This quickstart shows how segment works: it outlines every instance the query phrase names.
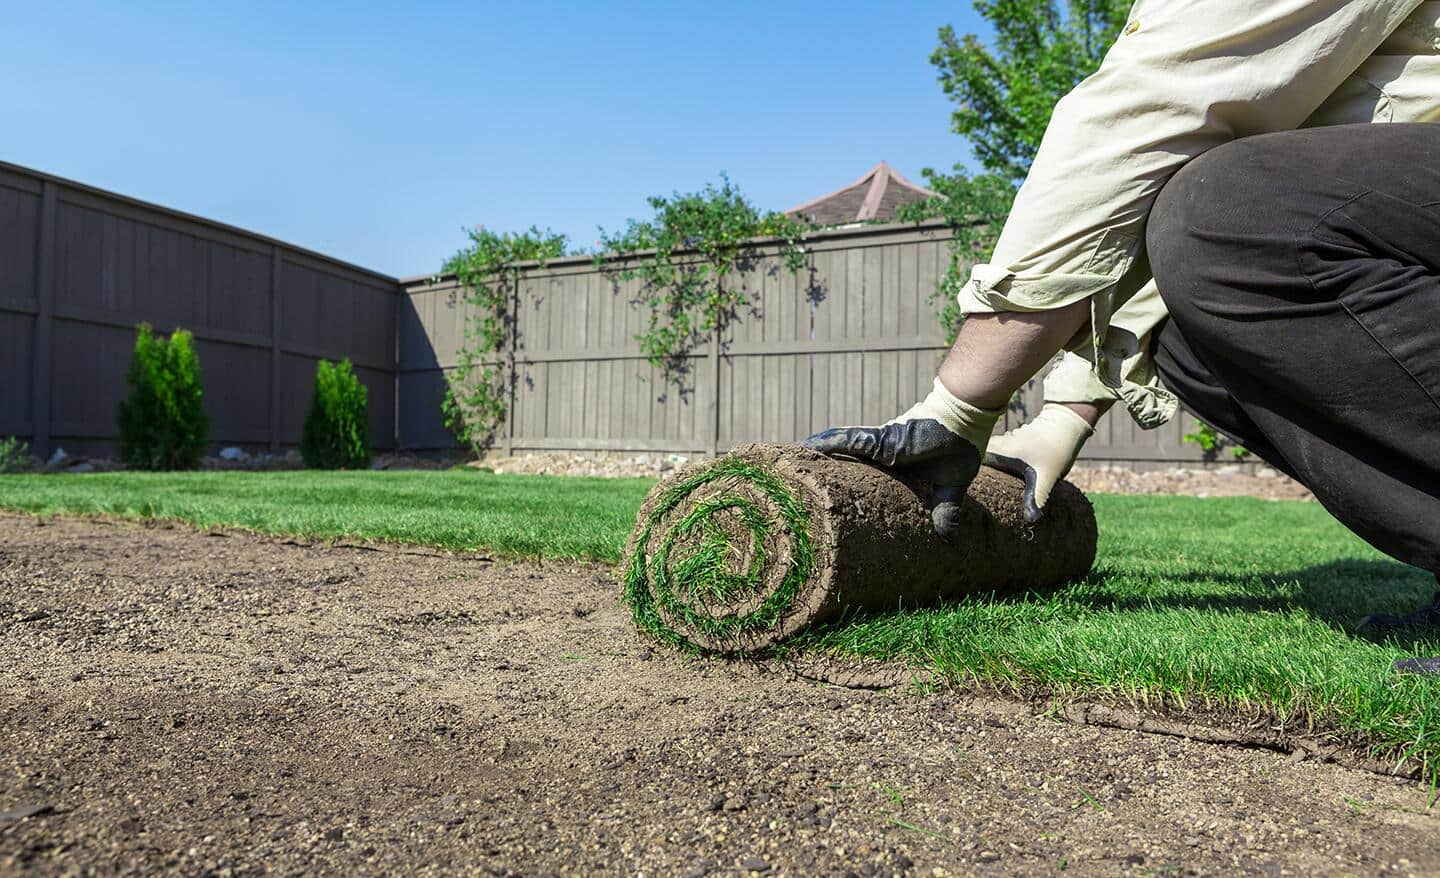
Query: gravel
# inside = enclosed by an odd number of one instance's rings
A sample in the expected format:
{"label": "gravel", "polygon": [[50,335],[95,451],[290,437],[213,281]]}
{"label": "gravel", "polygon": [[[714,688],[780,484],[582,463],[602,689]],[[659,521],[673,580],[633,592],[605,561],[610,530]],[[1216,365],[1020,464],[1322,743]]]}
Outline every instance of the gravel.
{"label": "gravel", "polygon": [[[1182,466],[1156,465],[1149,469],[1113,464],[1080,462],[1068,478],[1084,491],[1130,494],[1171,494],[1200,496],[1248,496],[1269,499],[1314,499],[1309,490],[1264,464],[1218,463]],[[704,456],[665,453],[574,452],[524,452],[507,456],[496,452],[466,463],[458,451],[438,456],[424,456],[400,452],[377,454],[372,460],[371,469],[442,469],[461,464],[500,473],[533,474],[614,478],[625,477],[665,478],[687,463]],[[292,450],[277,454],[244,452],[235,448],[224,449],[231,454],[207,456],[201,460],[200,469],[212,470],[280,471],[304,468],[298,451]],[[58,452],[49,463],[32,456],[29,461],[29,472],[110,472],[125,469],[117,459],[98,457],[78,457]]]}
{"label": "gravel", "polygon": [[[1118,464],[1092,464],[1081,462],[1074,469],[1068,478],[1084,491],[1135,494],[1176,494],[1198,496],[1249,496],[1267,499],[1314,499],[1307,489],[1273,469],[1263,465],[1222,463],[1196,466],[1167,466],[1144,471]],[[508,456],[494,455],[468,465],[502,473],[608,477],[665,477],[684,463],[700,459],[700,455],[534,452]]]}

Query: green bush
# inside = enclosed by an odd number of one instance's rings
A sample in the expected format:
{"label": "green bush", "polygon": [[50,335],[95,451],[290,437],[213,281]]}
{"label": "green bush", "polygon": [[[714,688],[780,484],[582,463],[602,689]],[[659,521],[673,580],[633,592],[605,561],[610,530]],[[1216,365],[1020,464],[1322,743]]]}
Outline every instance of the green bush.
{"label": "green bush", "polygon": [[317,364],[314,392],[302,433],[301,454],[306,467],[318,469],[356,469],[368,467],[370,457],[370,444],[367,391],[354,374],[348,357],[337,364],[322,360]]}
{"label": "green bush", "polygon": [[6,474],[22,472],[29,467],[29,444],[12,436],[0,440],[0,473]]}
{"label": "green bush", "polygon": [[132,393],[117,407],[122,460],[130,468],[148,470],[175,470],[196,468],[208,441],[210,422],[204,410],[200,368],[192,343],[192,333],[178,328],[167,338],[154,334],[148,323],[137,326],[137,336],[127,378]]}
{"label": "green bush", "polygon": [[1234,459],[1238,461],[1247,457],[1250,453],[1245,447],[1234,443],[1205,423],[1195,419],[1196,431],[1184,435],[1183,442],[1200,445],[1203,459],[1209,462],[1215,461],[1223,450],[1227,450]]}

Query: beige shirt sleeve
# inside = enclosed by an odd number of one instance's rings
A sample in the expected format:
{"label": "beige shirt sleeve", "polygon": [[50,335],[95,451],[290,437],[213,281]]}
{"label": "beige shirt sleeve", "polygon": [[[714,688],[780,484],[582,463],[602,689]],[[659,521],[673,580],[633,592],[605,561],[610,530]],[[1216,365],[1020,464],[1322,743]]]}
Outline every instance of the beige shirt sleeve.
{"label": "beige shirt sleeve", "polygon": [[[1201,3],[1172,0],[1138,0],[1127,25],[1097,71],[1057,104],[1052,120],[989,263],[975,266],[958,299],[963,313],[1047,310],[1089,298],[1092,311],[1091,332],[1072,346],[1102,386],[1151,426],[1164,422],[1174,410],[1173,399],[1156,401],[1153,378],[1140,341],[1164,312],[1152,282],[1133,284],[1127,293],[1120,281],[1137,273],[1148,212],[1165,181],[1185,162],[1209,149],[1239,137],[1301,127],[1422,3],[1416,1],[1328,0],[1211,0]],[[1130,330],[1111,332],[1112,320],[1129,316]]]}

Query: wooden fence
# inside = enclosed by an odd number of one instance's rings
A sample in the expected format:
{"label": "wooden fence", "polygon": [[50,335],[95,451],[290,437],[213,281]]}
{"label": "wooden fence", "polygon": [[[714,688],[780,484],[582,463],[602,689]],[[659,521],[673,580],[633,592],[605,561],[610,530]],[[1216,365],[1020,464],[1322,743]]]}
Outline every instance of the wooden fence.
{"label": "wooden fence", "polygon": [[[526,271],[515,297],[517,320],[513,401],[496,443],[500,450],[593,450],[715,453],[747,441],[789,442],[834,424],[881,422],[893,416],[927,392],[944,348],[930,297],[948,261],[948,231],[942,226],[896,225],[829,231],[807,241],[808,268],[796,276],[782,269],[771,250],[740,278],[755,303],[722,340],[692,354],[685,392],[667,384],[641,353],[635,337],[644,327],[645,312],[631,303],[640,293],[636,282],[617,285],[588,258],[566,258]],[[408,279],[400,317],[399,442],[412,450],[450,448],[456,443],[439,419],[446,372],[454,366],[469,308],[452,277]],[[1199,460],[1198,449],[1181,441],[1191,422],[1184,416],[1156,431],[1140,431],[1123,414],[1106,419],[1085,451],[1088,459],[1136,462]],[[1038,388],[1031,386],[1007,421],[1012,425],[1038,409]]]}
{"label": "wooden fence", "polygon": [[[349,357],[369,392],[374,445],[424,451],[456,447],[439,414],[446,372],[454,367],[469,309],[453,278],[418,278],[403,282],[265,237],[0,162],[0,435],[25,437],[42,456],[58,445],[79,453],[114,453],[115,418],[137,323],[147,321],[163,332],[182,325],[196,334],[214,443],[278,449],[298,443],[317,359]],[[943,347],[930,297],[948,261],[946,228],[897,224],[828,231],[807,241],[807,269],[790,274],[767,248],[739,279],[754,302],[722,339],[690,354],[683,390],[669,383],[643,358],[636,339],[645,318],[637,281],[618,284],[587,257],[566,258],[526,270],[515,296],[517,327],[510,412],[497,437],[500,450],[647,451],[714,454],[746,441],[792,441],[832,424],[882,422],[927,392]],[[1090,459],[1153,463],[1198,460],[1198,449],[1181,441],[1190,418],[1144,433],[1122,416],[1107,419],[1086,450]],[[1007,421],[1017,423],[1039,403],[1033,386]]]}
{"label": "wooden fence", "polygon": [[181,326],[195,333],[214,443],[275,449],[298,443],[317,359],[350,357],[369,393],[373,441],[380,449],[395,446],[396,313],[401,291],[395,279],[245,231],[0,162],[0,371],[0,435],[28,438],[35,452],[45,456],[56,446],[83,453],[114,452],[117,403],[126,392],[125,375],[137,323],[147,321],[163,332]]}

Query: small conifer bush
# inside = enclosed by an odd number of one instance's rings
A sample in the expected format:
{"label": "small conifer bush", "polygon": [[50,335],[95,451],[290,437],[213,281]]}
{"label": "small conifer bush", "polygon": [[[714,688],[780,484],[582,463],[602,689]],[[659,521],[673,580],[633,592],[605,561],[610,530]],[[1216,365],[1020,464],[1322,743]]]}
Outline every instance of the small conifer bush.
{"label": "small conifer bush", "polygon": [[196,468],[208,441],[210,421],[204,410],[200,369],[191,333],[177,328],[168,338],[155,334],[148,323],[137,326],[137,336],[127,378],[131,390],[128,398],[121,401],[117,413],[122,459],[129,468],[145,470],[179,470]]}
{"label": "small conifer bush", "polygon": [[355,375],[348,358],[337,363],[321,360],[317,365],[313,396],[302,433],[301,454],[306,467],[318,469],[356,469],[368,467],[370,457],[370,442],[367,391]]}
{"label": "small conifer bush", "polygon": [[0,440],[0,474],[18,473],[24,471],[29,465],[29,444],[12,436]]}

